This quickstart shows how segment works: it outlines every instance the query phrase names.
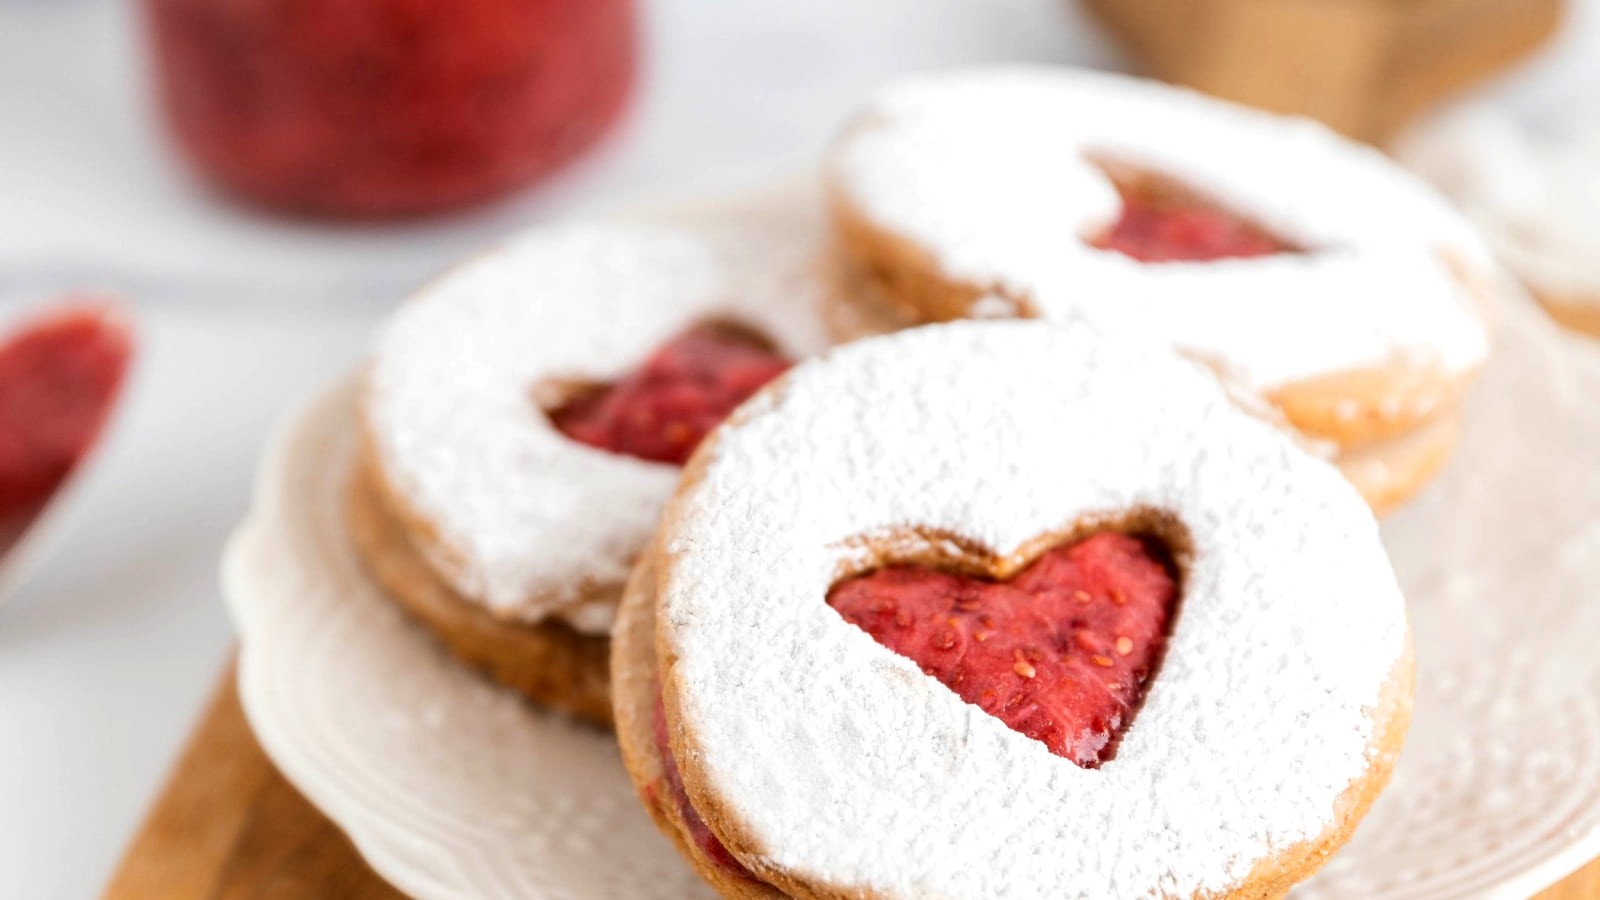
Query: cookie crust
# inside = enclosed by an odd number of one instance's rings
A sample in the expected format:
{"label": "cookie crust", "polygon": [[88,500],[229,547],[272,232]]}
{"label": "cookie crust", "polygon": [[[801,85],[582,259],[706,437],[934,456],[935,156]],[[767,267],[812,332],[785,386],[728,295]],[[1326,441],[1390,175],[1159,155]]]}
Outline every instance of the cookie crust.
{"label": "cookie crust", "polygon": [[482,606],[460,596],[435,573],[411,542],[402,519],[389,505],[377,473],[363,460],[352,473],[346,491],[346,517],[353,544],[368,572],[397,604],[463,662],[541,706],[557,710],[604,727],[611,727],[609,640],[606,636],[586,635],[565,624],[551,621],[533,624],[497,619]]}

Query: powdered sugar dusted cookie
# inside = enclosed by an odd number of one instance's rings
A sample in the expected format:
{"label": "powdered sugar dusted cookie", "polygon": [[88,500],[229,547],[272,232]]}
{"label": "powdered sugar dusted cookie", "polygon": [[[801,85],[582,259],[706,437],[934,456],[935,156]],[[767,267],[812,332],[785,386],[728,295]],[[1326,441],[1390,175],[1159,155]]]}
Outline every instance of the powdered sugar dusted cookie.
{"label": "powdered sugar dusted cookie", "polygon": [[[724,208],[685,224],[641,222],[572,225],[532,232],[447,274],[398,311],[377,339],[362,400],[368,490],[361,493],[367,534],[402,534],[407,547],[368,541],[369,562],[409,553],[423,561],[436,584],[388,578],[388,587],[466,657],[496,672],[514,668],[525,629],[555,625],[577,636],[606,636],[621,586],[678,478],[678,468],[704,435],[747,395],[826,343],[816,314],[821,225],[810,205],[792,198]],[[450,635],[486,620],[505,624],[502,641],[491,635],[463,644]],[[456,597],[459,615],[439,620],[437,596]],[[381,574],[417,566],[373,566]],[[393,519],[394,528],[378,529],[382,516]]]}
{"label": "powdered sugar dusted cookie", "polygon": [[1451,408],[1488,349],[1483,309],[1507,284],[1473,230],[1431,189],[1371,149],[1353,144],[1312,123],[1252,111],[1185,91],[1114,75],[1045,67],[1001,67],[921,77],[888,88],[852,122],[832,154],[827,171],[837,238],[847,264],[913,321],[926,322],[993,314],[1095,321],[1110,332],[1125,331],[1164,339],[1278,403],[1297,429],[1342,448],[1394,437]]}
{"label": "powdered sugar dusted cookie", "polygon": [[1451,196],[1481,229],[1503,261],[1529,288],[1555,319],[1568,326],[1600,337],[1600,231],[1600,124],[1580,111],[1569,109],[1560,128],[1535,129],[1496,107],[1481,104],[1458,109],[1414,131],[1400,144],[1400,158]]}
{"label": "powdered sugar dusted cookie", "polygon": [[1389,774],[1409,716],[1411,676],[1405,608],[1369,511],[1339,473],[1231,402],[1205,370],[1143,342],[1104,338],[1086,324],[955,323],[857,343],[800,366],[758,394],[699,450],[626,597],[612,655],[623,756],[657,818],[715,884],[732,897],[1276,897],[1344,842]]}

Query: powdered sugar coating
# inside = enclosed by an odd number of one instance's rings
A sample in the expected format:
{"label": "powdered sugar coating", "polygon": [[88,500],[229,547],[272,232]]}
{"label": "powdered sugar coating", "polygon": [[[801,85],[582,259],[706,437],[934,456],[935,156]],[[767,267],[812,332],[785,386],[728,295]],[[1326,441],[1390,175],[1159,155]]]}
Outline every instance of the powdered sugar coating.
{"label": "powdered sugar coating", "polygon": [[[1109,74],[1039,66],[978,69],[913,79],[883,92],[846,136],[830,161],[833,190],[869,220],[930,250],[947,276],[1025,297],[1044,318],[1088,317],[1107,326],[1157,334],[1225,366],[1246,383],[1265,390],[1315,376],[1392,362],[1397,356],[1435,358],[1452,374],[1474,368],[1487,353],[1487,334],[1456,264],[1488,279],[1495,264],[1468,225],[1425,185],[1373,150],[1341,139],[1315,123],[1260,113],[1178,89]],[[1196,263],[1144,264],[1083,242],[1117,220],[1122,200],[1089,154],[1170,176],[1212,197],[1310,253]]]}
{"label": "powdered sugar coating", "polygon": [[430,553],[430,561],[458,591],[504,617],[532,621],[559,614],[586,631],[602,633],[610,627],[611,603],[575,606],[581,585],[620,585],[678,479],[678,468],[588,448],[558,433],[532,398],[534,386],[549,379],[614,380],[682,330],[711,316],[754,326],[793,359],[809,355],[827,345],[815,313],[819,287],[813,271],[821,240],[820,217],[811,204],[786,196],[721,207],[696,222],[581,224],[531,232],[447,274],[394,315],[376,341],[363,406],[378,463],[395,490],[434,527],[443,552]]}
{"label": "powdered sugar coating", "polygon": [[[1279,430],[1237,409],[1204,370],[1148,346],[1104,338],[1084,324],[964,321],[852,344],[797,368],[748,406],[704,448],[704,478],[675,499],[658,580],[660,644],[693,765],[727,817],[762,851],[745,862],[776,866],[841,892],[901,897],[1153,897],[1223,890],[1245,879],[1254,864],[1330,827],[1336,798],[1367,770],[1382,689],[1406,651],[1405,607],[1369,510],[1332,467],[1298,450]],[[1037,536],[1070,528],[1085,517],[1138,507],[1170,511],[1188,528],[1195,547],[1165,662],[1114,758],[1098,770],[1082,770],[960,698],[826,607],[825,596],[854,538],[912,526],[943,530],[1007,555]]]}

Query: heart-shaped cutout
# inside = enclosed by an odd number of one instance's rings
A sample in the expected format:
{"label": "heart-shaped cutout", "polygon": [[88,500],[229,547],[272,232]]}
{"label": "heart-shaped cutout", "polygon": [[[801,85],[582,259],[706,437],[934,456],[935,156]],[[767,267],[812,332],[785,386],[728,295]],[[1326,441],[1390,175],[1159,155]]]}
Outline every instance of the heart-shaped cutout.
{"label": "heart-shaped cutout", "polygon": [[1117,252],[1144,263],[1203,262],[1303,252],[1296,246],[1176,179],[1122,164],[1096,160],[1116,188],[1124,203],[1118,220],[1100,234],[1089,237],[1088,244],[1099,249]]}
{"label": "heart-shaped cutout", "polygon": [[682,466],[705,436],[746,399],[792,365],[763,334],[741,325],[720,320],[698,324],[657,348],[639,367],[614,383],[571,381],[549,382],[536,387],[535,393],[554,426],[570,439],[602,450]]}
{"label": "heart-shaped cutout", "polygon": [[1158,669],[1179,597],[1179,576],[1170,546],[1159,538],[1116,531],[1102,531],[1045,552],[1013,577],[1002,581],[920,566],[891,566],[841,581],[830,590],[827,601],[835,611],[889,649],[917,663],[925,673],[1012,728],[1083,767],[1095,767],[1111,757],[1120,736],[1135,716],[1147,685]]}

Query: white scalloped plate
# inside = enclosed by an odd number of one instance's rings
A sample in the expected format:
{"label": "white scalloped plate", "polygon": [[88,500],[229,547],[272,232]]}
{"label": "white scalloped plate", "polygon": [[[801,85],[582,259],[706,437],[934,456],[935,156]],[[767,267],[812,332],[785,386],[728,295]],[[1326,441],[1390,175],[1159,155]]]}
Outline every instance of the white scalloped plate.
{"label": "white scalloped plate", "polygon": [[[1600,357],[1521,307],[1505,311],[1501,348],[1473,394],[1462,442],[1443,477],[1385,525],[1384,533],[1412,606],[1420,674],[1414,727],[1394,781],[1350,844],[1296,898],[1522,898],[1552,883],[1600,852],[1600,603],[1592,602],[1600,580]],[[703,898],[711,896],[639,810],[609,737],[536,712],[457,666],[395,609],[365,577],[344,533],[339,503],[353,448],[353,386],[338,385],[283,426],[262,467],[254,508],[231,542],[224,563],[224,588],[243,643],[240,683],[244,706],[263,746],[289,779],[345,830],[378,873],[421,900],[453,898]]]}

